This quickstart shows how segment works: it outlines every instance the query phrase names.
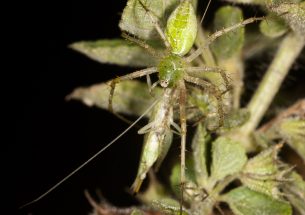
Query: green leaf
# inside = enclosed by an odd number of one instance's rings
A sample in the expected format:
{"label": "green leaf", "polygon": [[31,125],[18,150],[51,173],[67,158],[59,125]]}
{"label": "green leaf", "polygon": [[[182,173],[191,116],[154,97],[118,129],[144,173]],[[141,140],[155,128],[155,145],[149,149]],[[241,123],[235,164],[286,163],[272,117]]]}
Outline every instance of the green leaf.
{"label": "green leaf", "polygon": [[145,40],[149,39],[152,40],[161,39],[157,32],[153,23],[153,21],[150,15],[151,14],[154,20],[158,22],[161,26],[163,30],[165,25],[168,17],[171,11],[179,4],[179,0],[140,0],[149,12],[145,10],[139,0],[128,0],[126,7],[124,9],[119,26],[123,32],[125,31],[138,37]]}
{"label": "green leaf", "polygon": [[139,67],[143,67],[152,66],[157,64],[157,60],[149,54],[146,50],[142,48],[137,45],[125,40],[121,39],[114,39],[110,40],[104,39],[103,40],[91,41],[83,41],[74,43],[70,45],[71,48],[83,54],[92,59],[101,63],[107,63],[114,64],[122,66]]}
{"label": "green leaf", "polygon": [[245,187],[240,187],[235,189],[224,195],[222,199],[228,203],[232,211],[237,215],[292,215],[292,209],[289,203],[282,201],[273,199],[268,196],[258,192],[253,191]]}
{"label": "green leaf", "polygon": [[[114,112],[122,113],[130,115],[134,115],[138,116],[144,113],[147,108],[152,104],[155,99],[149,93],[147,84],[138,81],[132,80],[130,81],[124,81],[116,85],[113,100],[113,108]],[[67,97],[68,100],[73,99],[81,101],[88,106],[96,106],[100,108],[108,110],[108,100],[110,92],[111,87],[104,83],[86,87],[81,87],[76,89],[69,95]],[[160,95],[163,89],[157,88],[153,91],[156,95]]]}
{"label": "green leaf", "polygon": [[289,182],[285,183],[284,182],[283,190],[284,188],[284,193],[287,194],[286,196],[291,204],[298,210],[300,214],[305,214],[305,203],[304,205],[305,199],[305,182],[301,176],[298,173],[294,172],[293,172],[290,177],[291,180]]}
{"label": "green leaf", "polygon": [[220,180],[229,175],[231,175],[239,172],[243,167],[247,161],[247,158],[245,150],[241,144],[227,137],[221,137],[212,143],[212,157],[211,176],[211,180],[215,183],[219,180]]}
{"label": "green leaf", "polygon": [[278,4],[274,4],[269,7],[270,10],[275,13],[286,21],[291,29],[300,36],[301,36],[301,39],[304,39],[305,31],[305,24],[304,26],[305,20],[305,1],[303,1],[299,3],[294,3],[284,2],[286,3],[281,2]]}
{"label": "green leaf", "polygon": [[259,27],[260,27],[260,31],[266,36],[273,38],[275,38],[281,36],[287,32],[288,30],[288,28],[284,20],[277,16],[272,15],[268,15],[265,20],[261,21]]}
{"label": "green leaf", "polygon": [[[129,80],[127,81],[123,81],[117,84],[116,83],[115,91],[113,99],[113,108],[114,112],[130,115],[140,116],[153,103],[157,97],[161,95],[164,90],[159,87],[155,87],[153,91],[154,97],[149,93],[147,84],[139,81],[133,80]],[[101,83],[87,87],[81,87],[77,88],[65,98],[68,100],[78,100],[82,102],[86,105],[90,107],[95,106],[99,108],[108,110],[109,98],[110,91],[111,87],[105,83]],[[197,109],[188,113],[187,119],[193,121],[200,117],[201,112]],[[175,114],[175,119],[179,119],[179,115]]]}
{"label": "green leaf", "polygon": [[[244,28],[239,28],[222,36],[212,43],[211,47],[214,53],[218,59],[226,59],[240,53],[242,47],[244,43]],[[219,9],[216,13],[214,19],[214,30],[217,31],[222,29],[226,27],[232,26],[232,25],[240,22],[243,20],[243,16],[242,12],[239,8],[231,6],[224,6]]]}
{"label": "green leaf", "polygon": [[281,137],[285,140],[286,140],[290,147],[294,149],[296,153],[298,153],[305,163],[305,119],[289,118],[282,121],[281,122],[278,126],[278,131]]}
{"label": "green leaf", "polygon": [[192,145],[194,163],[194,167],[196,179],[197,184],[202,187],[204,187],[207,183],[208,176],[207,165],[206,157],[207,155],[207,143],[209,142],[210,138],[204,126],[200,123],[197,128],[196,131],[194,138],[193,136]]}
{"label": "green leaf", "polygon": [[248,161],[242,173],[241,179],[242,183],[251,189],[255,191],[263,193],[268,195],[274,198],[279,198],[279,192],[278,187],[280,179],[281,172],[278,170],[277,161],[278,160],[277,155],[282,146],[283,145],[275,145],[263,151]]}

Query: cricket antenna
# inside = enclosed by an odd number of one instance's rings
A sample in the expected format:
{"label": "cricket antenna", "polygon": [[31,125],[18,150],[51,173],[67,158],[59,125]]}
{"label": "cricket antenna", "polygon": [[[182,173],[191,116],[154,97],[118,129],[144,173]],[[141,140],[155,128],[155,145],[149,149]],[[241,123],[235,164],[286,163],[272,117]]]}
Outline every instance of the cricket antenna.
{"label": "cricket antenna", "polygon": [[23,209],[23,208],[28,206],[36,202],[37,202],[43,198],[58,187],[64,182],[72,176],[89,163],[94,159],[108,148],[119,139],[126,133],[137,123],[147,114],[148,114],[151,109],[156,105],[159,100],[158,98],[156,101],[154,101],[152,105],[140,116],[128,127],[120,134],[110,142],[91,157],[74,170],[61,180],[45,192],[33,200],[19,207],[19,209]]}
{"label": "cricket antenna", "polygon": [[211,0],[209,0],[208,4],[201,19],[200,22],[201,25],[203,21],[209,7],[211,2]]}

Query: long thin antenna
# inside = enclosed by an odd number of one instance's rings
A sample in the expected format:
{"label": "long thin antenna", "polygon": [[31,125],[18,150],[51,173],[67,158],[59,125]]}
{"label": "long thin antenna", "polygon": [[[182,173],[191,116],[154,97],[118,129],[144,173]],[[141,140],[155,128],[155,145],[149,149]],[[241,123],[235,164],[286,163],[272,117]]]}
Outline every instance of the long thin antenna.
{"label": "long thin antenna", "polygon": [[211,2],[211,0],[209,0],[208,4],[201,19],[200,22],[201,25],[203,21],[209,7]]}
{"label": "long thin antenna", "polygon": [[21,206],[21,207],[18,208],[21,209],[36,202],[40,200],[54,190],[64,182],[89,163],[104,151],[114,143],[120,138],[127,132],[137,123],[154,107],[159,100],[158,98],[150,107],[127,128],[119,135],[105,146],[101,149],[95,154],[82,164],[69,174],[53,186],[48,190],[38,197],[32,201]]}

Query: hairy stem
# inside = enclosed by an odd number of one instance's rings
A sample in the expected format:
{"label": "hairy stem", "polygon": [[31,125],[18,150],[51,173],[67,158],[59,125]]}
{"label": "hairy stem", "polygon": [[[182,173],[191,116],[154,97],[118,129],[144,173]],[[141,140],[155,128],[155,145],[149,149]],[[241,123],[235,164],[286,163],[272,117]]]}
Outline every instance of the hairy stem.
{"label": "hairy stem", "polygon": [[[240,128],[238,133],[243,135],[244,137],[248,138],[249,136],[256,128],[273,100],[289,70],[301,51],[304,45],[305,41],[297,35],[293,33],[290,33],[283,39],[273,60],[254,95],[249,103],[247,107],[251,115],[250,118],[246,124]],[[250,150],[254,148],[253,144],[249,141],[245,141],[246,147]]]}

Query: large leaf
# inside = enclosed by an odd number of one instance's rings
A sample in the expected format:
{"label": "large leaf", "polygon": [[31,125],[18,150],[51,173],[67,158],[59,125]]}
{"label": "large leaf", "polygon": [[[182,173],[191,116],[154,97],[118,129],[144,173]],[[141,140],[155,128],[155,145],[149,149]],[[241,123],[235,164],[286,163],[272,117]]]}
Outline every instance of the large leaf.
{"label": "large leaf", "polygon": [[292,210],[290,204],[286,202],[278,200],[274,200],[274,199],[266,195],[251,190],[245,187],[240,187],[231,191],[223,196],[223,200],[227,202],[232,210],[236,215],[292,215]]}
{"label": "large leaf", "polygon": [[121,39],[114,39],[110,40],[104,39],[103,40],[91,41],[83,41],[74,43],[70,45],[71,48],[87,56],[92,59],[97,61],[101,63],[107,63],[121,65],[121,66],[140,67],[152,66],[157,64],[157,60],[149,54],[146,50],[142,48],[137,45],[125,40]]}
{"label": "large leaf", "polygon": [[247,161],[247,158],[246,153],[244,148],[240,143],[233,140],[227,137],[221,137],[212,143],[212,158],[211,175],[211,179],[212,183],[216,183],[219,179],[220,180],[229,175],[234,174],[240,171],[243,167]]}
{"label": "large leaf", "polygon": [[[159,97],[162,93],[163,89],[159,87],[155,87],[153,91],[153,96],[149,93],[147,84],[139,81],[133,80],[123,81],[116,85],[113,100],[113,108],[114,112],[123,113],[123,114],[139,116],[152,104],[155,99]],[[88,87],[80,87],[76,89],[70,94],[66,98],[69,100],[78,100],[82,101],[85,105],[90,106],[95,106],[104,109],[108,110],[109,98],[111,86],[105,83],[101,83]],[[197,120],[202,116],[202,112],[197,109],[193,109],[187,113],[187,119],[191,121]],[[179,114],[174,114],[174,119],[179,119]],[[191,105],[190,101],[187,102]],[[164,147],[164,153],[166,150]]]}
{"label": "large leaf", "polygon": [[[116,87],[113,99],[113,110],[116,112],[132,115],[140,115],[152,104],[155,99],[149,93],[147,84],[137,81],[132,80],[122,82],[116,85]],[[71,99],[80,100],[88,106],[96,106],[103,109],[108,109],[108,102],[110,90],[110,86],[104,83],[87,87],[83,87],[75,89],[71,94],[67,96],[67,99]],[[154,92],[156,95],[160,95],[162,90],[159,88],[155,88]]]}
{"label": "large leaf", "polygon": [[[244,43],[244,28],[239,28],[222,36],[217,39],[211,46],[213,51],[217,57],[218,58],[222,58],[226,59],[231,57],[236,54],[239,54],[242,47]],[[214,30],[216,31],[233,25],[234,24],[241,22],[243,20],[243,16],[242,12],[239,8],[231,6],[226,6],[221,8],[216,12],[214,20]]]}
{"label": "large leaf", "polygon": [[[126,7],[124,9],[119,26],[121,30],[132,34],[142,39],[160,39],[158,34],[153,23],[153,19],[159,23],[163,29],[164,25],[165,26],[167,18],[172,10],[179,4],[179,0],[141,0],[141,2],[138,0],[128,0]],[[150,11],[147,12],[144,7]]]}

